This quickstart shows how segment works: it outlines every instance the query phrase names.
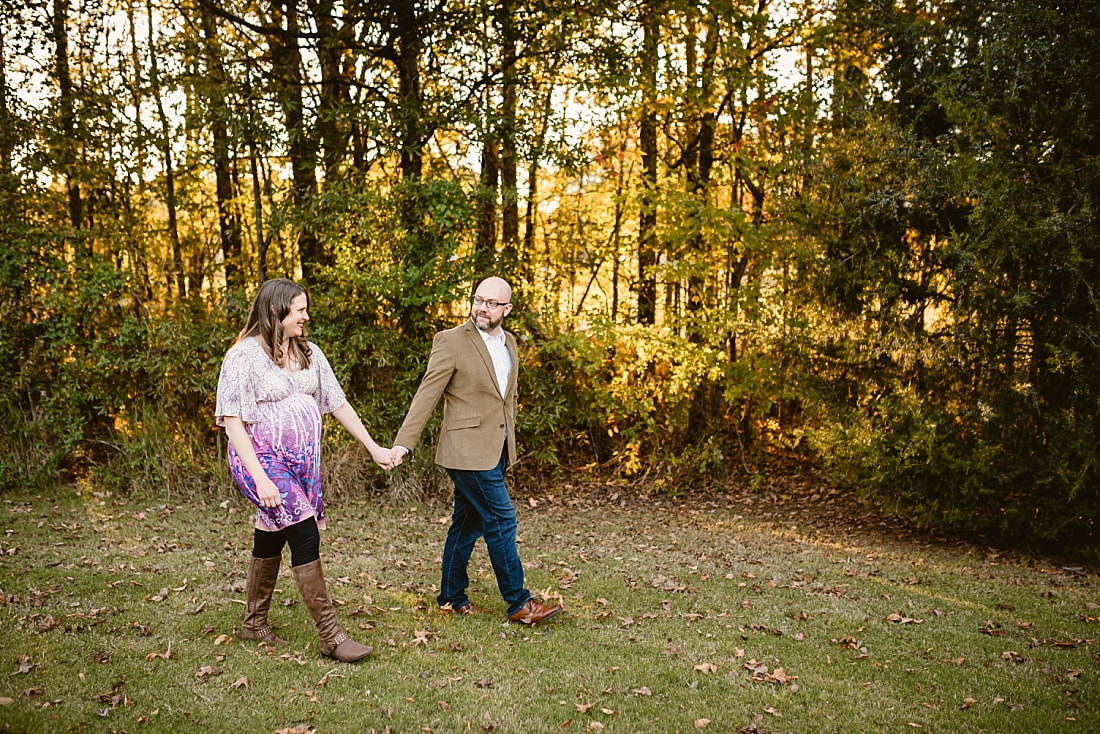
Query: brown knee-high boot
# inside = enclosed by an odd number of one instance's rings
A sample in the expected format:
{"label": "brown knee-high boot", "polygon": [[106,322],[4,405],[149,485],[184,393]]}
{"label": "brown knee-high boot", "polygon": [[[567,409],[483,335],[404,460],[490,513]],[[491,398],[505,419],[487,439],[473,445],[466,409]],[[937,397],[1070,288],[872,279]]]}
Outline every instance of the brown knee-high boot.
{"label": "brown knee-high boot", "polygon": [[320,559],[310,563],[292,567],[293,573],[303,600],[315,622],[320,640],[320,650],[322,654],[344,662],[354,662],[372,653],[372,648],[360,644],[350,638],[337,622],[334,609],[328,596]]}
{"label": "brown knee-high boot", "polygon": [[280,638],[274,633],[268,621],[267,615],[280,567],[281,556],[263,559],[252,556],[248,569],[246,585],[246,615],[241,628],[240,637],[246,640],[258,640],[275,645],[287,645],[287,641]]}

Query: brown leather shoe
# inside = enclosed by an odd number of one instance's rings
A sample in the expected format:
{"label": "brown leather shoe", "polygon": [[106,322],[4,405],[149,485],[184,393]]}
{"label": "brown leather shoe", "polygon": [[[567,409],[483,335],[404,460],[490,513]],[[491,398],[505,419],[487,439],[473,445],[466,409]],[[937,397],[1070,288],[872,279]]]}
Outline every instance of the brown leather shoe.
{"label": "brown leather shoe", "polygon": [[444,615],[453,614],[451,613],[462,615],[485,614],[490,613],[490,610],[478,607],[467,601],[464,605],[457,607],[447,604],[439,607],[440,613]]}
{"label": "brown leather shoe", "polygon": [[531,626],[547,620],[564,610],[562,606],[557,604],[545,604],[538,601],[531,597],[521,609],[508,617],[509,621]]}

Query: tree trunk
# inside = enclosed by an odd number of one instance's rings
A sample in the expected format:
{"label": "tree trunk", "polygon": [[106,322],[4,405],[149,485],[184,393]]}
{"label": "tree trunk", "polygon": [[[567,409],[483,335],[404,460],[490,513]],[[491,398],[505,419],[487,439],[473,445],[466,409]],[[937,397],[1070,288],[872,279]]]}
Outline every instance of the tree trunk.
{"label": "tree trunk", "polygon": [[489,133],[484,143],[482,153],[479,194],[480,210],[478,216],[478,233],[475,251],[475,258],[477,265],[477,276],[487,277],[493,267],[496,242],[496,224],[497,216],[496,203],[499,185],[499,162],[496,139]]}
{"label": "tree trunk", "polygon": [[248,142],[250,173],[252,179],[253,211],[255,226],[256,268],[256,284],[262,284],[267,278],[267,256],[271,235],[265,233],[263,199],[263,188],[261,184],[261,173],[256,141],[251,133],[252,127],[250,123],[250,130]]}
{"label": "tree trunk", "polygon": [[549,124],[553,91],[553,85],[547,83],[547,88],[540,107],[540,120],[528,167],[527,192],[523,249],[520,258],[519,270],[523,280],[529,283],[532,281],[534,269],[533,265],[535,245],[535,208],[538,192],[538,171],[540,163],[540,154],[544,144]]}
{"label": "tree trunk", "polygon": [[76,128],[74,100],[69,64],[67,23],[69,8],[69,0],[53,0],[53,30],[56,59],[56,71],[60,94],[59,99],[61,132],[63,136],[58,157],[60,170],[65,178],[71,228],[79,231],[84,225],[83,202],[79,184],[75,179],[74,170],[75,166]]}
{"label": "tree trunk", "polygon": [[159,78],[154,26],[154,13],[151,0],[147,0],[146,6],[148,23],[150,84],[160,120],[161,134],[160,144],[165,172],[165,201],[168,219],[168,233],[172,250],[172,274],[175,279],[178,299],[187,298],[187,282],[184,268],[181,243],[179,238],[175,191],[175,174],[171,146],[170,127],[164,107]]}
{"label": "tree trunk", "polygon": [[6,191],[12,179],[12,152],[15,142],[15,137],[7,97],[6,52],[5,25],[0,22],[0,190]]}
{"label": "tree trunk", "polygon": [[[127,20],[131,43],[130,50],[130,60],[133,70],[133,77],[131,85],[131,101],[134,111],[135,139],[142,145],[146,139],[146,132],[142,121],[143,93],[142,63],[135,17],[135,0],[128,0],[126,8]],[[142,285],[142,300],[150,301],[155,298],[154,290],[149,273],[147,250],[135,235],[129,235],[129,254],[135,275]],[[146,190],[143,167],[138,164],[132,168],[137,180],[137,200],[139,204],[144,201]],[[134,212],[135,197],[132,191],[127,194],[125,202],[128,224],[140,222],[142,215]]]}
{"label": "tree trunk", "polygon": [[656,280],[654,270],[657,263],[657,195],[658,171],[656,94],[657,86],[657,36],[659,11],[651,4],[647,4],[643,12],[643,51],[641,60],[643,92],[642,115],[640,127],[640,145],[642,152],[642,191],[638,241],[638,295],[637,318],[639,324],[654,324],[656,316]]}
{"label": "tree trunk", "polygon": [[500,146],[501,204],[501,238],[502,254],[509,270],[513,267],[517,258],[518,228],[517,153],[516,149],[517,113],[517,93],[518,85],[516,63],[517,44],[512,5],[509,0],[501,0],[498,13],[501,36],[502,78],[503,86],[502,115],[501,129],[499,134]]}
{"label": "tree trunk", "polygon": [[226,75],[221,60],[221,53],[217,40],[216,20],[207,5],[200,3],[199,8],[204,41],[207,71],[212,85],[213,92],[210,99],[211,134],[213,139],[213,157],[220,237],[227,288],[238,289],[244,286],[246,279],[241,260],[242,242],[240,215],[234,201],[237,193],[233,177],[231,151],[231,143],[227,129],[227,122],[231,113],[226,102]]}
{"label": "tree trunk", "polygon": [[348,30],[346,26],[338,26],[334,18],[334,0],[309,0],[309,7],[317,23],[318,39],[317,51],[321,73],[320,97],[316,118],[322,153],[322,162],[326,183],[338,180],[341,176],[341,167],[348,148],[350,133],[347,122],[348,111],[350,107],[349,93],[350,85],[344,63],[344,53],[347,46],[346,37]]}
{"label": "tree trunk", "polygon": [[296,0],[275,0],[273,10],[282,31],[270,34],[272,61],[272,81],[284,118],[292,176],[292,200],[295,210],[298,255],[303,281],[310,284],[316,281],[318,267],[327,264],[328,255],[315,230],[311,209],[316,201],[318,188],[314,141],[306,121],[304,111],[301,52],[298,45],[300,34]]}
{"label": "tree trunk", "polygon": [[[413,4],[399,1],[394,3],[397,22],[397,33],[399,45],[396,56],[396,63],[399,80],[398,120],[400,125],[400,167],[403,182],[407,184],[418,184],[422,178],[423,158],[422,103],[420,83],[420,59],[423,48],[419,25]],[[406,219],[405,223],[410,232],[419,231],[421,222],[418,209],[405,212],[415,219]]]}

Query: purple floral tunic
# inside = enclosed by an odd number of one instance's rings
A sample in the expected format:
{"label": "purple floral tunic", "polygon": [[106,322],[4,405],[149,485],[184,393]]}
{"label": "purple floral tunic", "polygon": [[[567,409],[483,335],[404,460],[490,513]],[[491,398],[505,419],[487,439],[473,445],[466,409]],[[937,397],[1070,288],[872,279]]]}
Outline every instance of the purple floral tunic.
{"label": "purple floral tunic", "polygon": [[225,416],[238,416],[243,420],[254,449],[265,472],[278,488],[282,499],[280,507],[262,507],[258,499],[255,482],[230,443],[228,447],[229,468],[235,481],[247,499],[258,507],[254,527],[266,531],[277,531],[314,516],[319,528],[325,528],[320,462],[322,415],[342,407],[346,399],[328,361],[319,348],[312,343],[310,368],[289,373],[278,367],[254,338],[246,338],[229,349],[223,361],[217,389],[216,422],[222,427]]}

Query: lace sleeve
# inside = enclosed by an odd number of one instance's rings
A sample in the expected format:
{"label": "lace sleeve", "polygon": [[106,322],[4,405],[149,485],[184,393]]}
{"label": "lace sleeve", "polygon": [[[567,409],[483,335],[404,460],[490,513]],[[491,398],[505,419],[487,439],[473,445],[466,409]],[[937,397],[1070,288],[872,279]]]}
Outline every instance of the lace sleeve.
{"label": "lace sleeve", "polygon": [[327,359],[323,353],[316,345],[311,343],[312,358],[318,372],[319,380],[318,390],[314,395],[321,413],[330,413],[339,408],[347,401],[344,393]]}
{"label": "lace sleeve", "polygon": [[228,416],[237,416],[247,423],[253,423],[259,420],[257,407],[256,378],[253,361],[242,343],[234,346],[227,353],[223,361],[217,387],[215,417],[218,426],[224,425],[223,417]]}

